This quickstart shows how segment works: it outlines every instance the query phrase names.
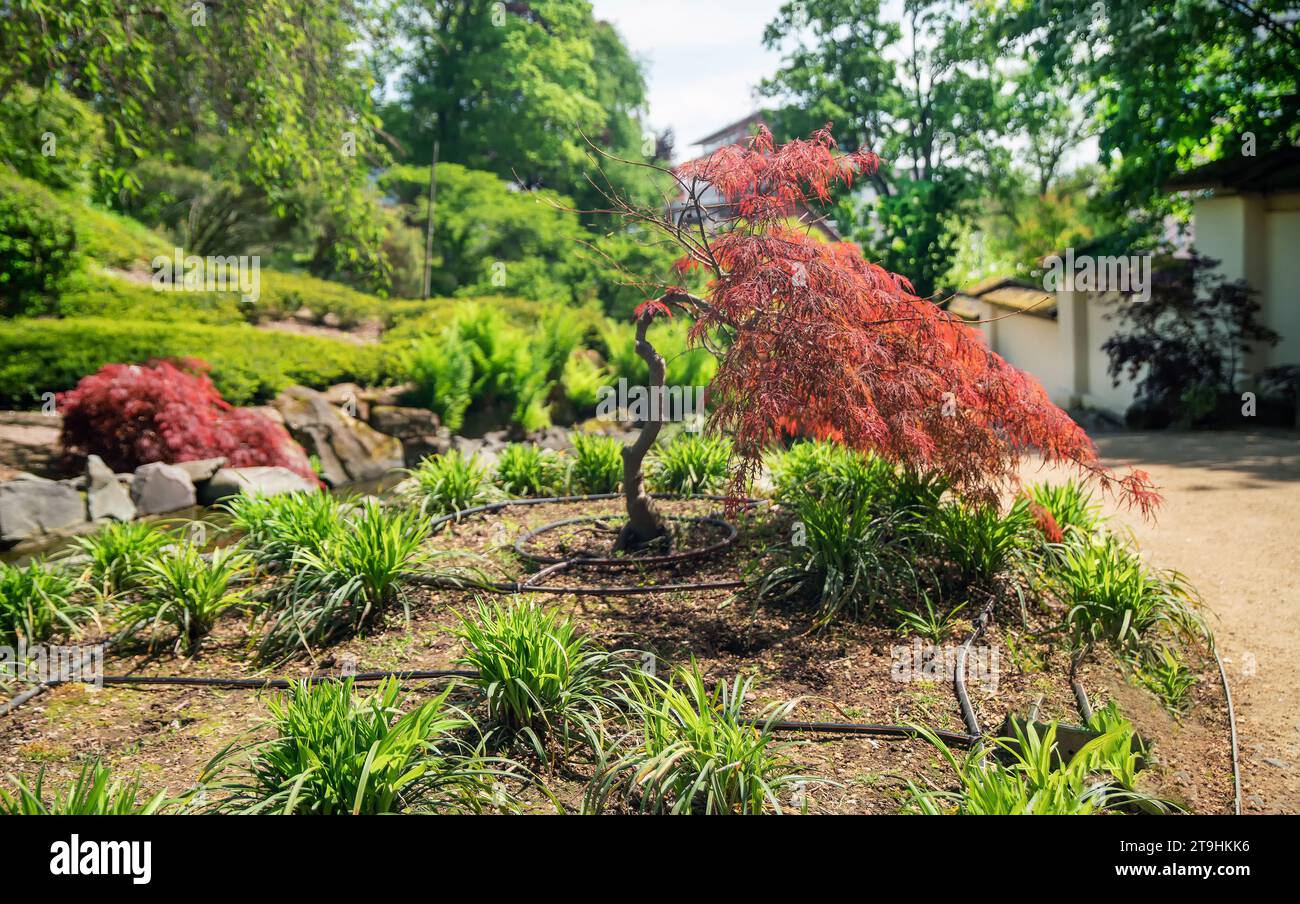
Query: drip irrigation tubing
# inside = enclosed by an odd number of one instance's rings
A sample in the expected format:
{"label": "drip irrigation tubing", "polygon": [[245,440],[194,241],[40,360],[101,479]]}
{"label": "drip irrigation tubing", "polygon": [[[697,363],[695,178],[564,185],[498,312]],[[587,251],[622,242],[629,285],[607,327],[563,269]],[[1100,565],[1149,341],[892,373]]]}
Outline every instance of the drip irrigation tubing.
{"label": "drip irrigation tubing", "polygon": [[974,630],[964,643],[958,648],[954,668],[954,688],[968,732],[971,736],[978,737],[982,736],[982,731],[965,686],[965,667],[968,650],[984,631],[992,612],[994,601],[991,599],[976,619]]}
{"label": "drip irrigation tubing", "polygon": [[[78,683],[97,683],[103,685],[192,687],[259,690],[266,689],[288,689],[300,682],[312,683],[350,678],[355,681],[364,682],[395,679],[401,682],[444,679],[473,679],[480,676],[475,670],[404,670],[399,671],[361,672],[351,675],[314,675],[301,679],[245,678],[195,676],[159,676],[115,675],[103,676],[99,679],[53,679],[27,691],[10,701],[0,713],[11,712],[28,699],[59,685]],[[902,725],[784,720],[768,723],[755,719],[745,719],[746,723],[758,726],[766,725],[771,730],[776,731],[915,738],[921,735],[915,727]],[[934,734],[948,743],[968,747],[981,738],[944,730],[935,730]]]}
{"label": "drip irrigation tubing", "polygon": [[1212,651],[1214,655],[1221,679],[1225,697],[1229,722],[1234,786],[1234,811],[1239,817],[1242,813],[1242,794],[1239,764],[1238,739],[1234,707],[1228,681],[1224,667],[1216,646],[1212,646]]}

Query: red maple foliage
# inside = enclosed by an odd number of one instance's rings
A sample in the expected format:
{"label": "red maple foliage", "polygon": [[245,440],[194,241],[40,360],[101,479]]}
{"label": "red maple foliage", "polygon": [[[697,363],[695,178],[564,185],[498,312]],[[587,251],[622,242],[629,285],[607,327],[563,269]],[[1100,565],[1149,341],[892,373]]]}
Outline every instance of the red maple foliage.
{"label": "red maple foliage", "polygon": [[61,440],[70,464],[81,463],[89,453],[99,455],[113,470],[128,471],[148,462],[172,463],[225,456],[230,467],[283,466],[306,478],[316,480],[306,456],[281,425],[251,410],[234,408],[224,400],[208,376],[204,362],[188,359],[178,362],[159,360],[142,365],[108,364],[56,399],[63,416]]}
{"label": "red maple foliage", "polygon": [[[665,303],[679,305],[695,316],[690,337],[714,350],[720,366],[709,390],[715,424],[734,436],[738,456],[732,489],[737,495],[758,466],[762,452],[786,436],[800,434],[834,439],[918,470],[939,472],[965,497],[988,502],[1016,479],[1021,456],[1035,451],[1048,462],[1066,462],[1147,515],[1160,502],[1148,474],[1137,470],[1121,477],[1101,465],[1092,441],[1066,413],[1051,403],[1042,385],[989,350],[977,331],[916,294],[908,280],[864,259],[858,245],[816,239],[792,216],[880,165],[872,153],[839,154],[828,128],[777,147],[765,128],[745,145],[732,145],[679,168],[674,174],[684,195],[694,201],[703,218],[723,221],[712,230],[683,228],[681,221],[658,223],[685,251],[684,267],[703,267],[712,275],[705,300],[670,287],[655,306],[637,311],[652,316]],[[705,212],[701,185],[715,189],[726,202]]]}
{"label": "red maple foliage", "polygon": [[1031,500],[1027,506],[1037,528],[1047,542],[1052,543],[1061,543],[1064,539],[1064,533],[1054,515],[1047,508]]}

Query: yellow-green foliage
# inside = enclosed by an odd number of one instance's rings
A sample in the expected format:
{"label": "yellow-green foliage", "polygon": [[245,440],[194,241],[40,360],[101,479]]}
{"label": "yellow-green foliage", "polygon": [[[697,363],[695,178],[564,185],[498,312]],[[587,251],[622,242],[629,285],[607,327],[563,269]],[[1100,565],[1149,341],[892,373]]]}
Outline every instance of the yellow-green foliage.
{"label": "yellow-green foliage", "polygon": [[43,393],[69,390],[83,376],[94,372],[107,363],[137,363],[160,357],[193,357],[208,362],[214,382],[227,400],[239,404],[266,400],[293,382],[320,388],[339,382],[379,383],[385,381],[384,346],[360,346],[337,340],[260,330],[247,324],[229,325],[79,317],[60,320],[20,320],[0,322],[0,399],[7,403],[31,403],[39,401]]}

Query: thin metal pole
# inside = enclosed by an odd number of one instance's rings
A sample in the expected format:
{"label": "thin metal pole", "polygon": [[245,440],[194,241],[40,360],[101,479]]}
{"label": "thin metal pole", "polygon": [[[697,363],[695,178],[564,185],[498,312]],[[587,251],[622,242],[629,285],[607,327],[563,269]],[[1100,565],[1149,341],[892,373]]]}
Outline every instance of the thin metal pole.
{"label": "thin metal pole", "polygon": [[433,233],[435,218],[435,209],[437,180],[436,171],[439,155],[439,141],[435,140],[433,146],[429,193],[429,206],[427,219],[423,282],[423,298],[428,301],[431,290],[431,259],[433,244]]}

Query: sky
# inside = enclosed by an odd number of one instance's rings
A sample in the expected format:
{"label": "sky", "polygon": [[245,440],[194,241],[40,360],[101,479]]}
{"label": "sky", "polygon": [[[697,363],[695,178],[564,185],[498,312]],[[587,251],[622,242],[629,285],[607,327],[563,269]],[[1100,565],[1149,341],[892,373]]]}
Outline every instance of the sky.
{"label": "sky", "polygon": [[691,143],[752,112],[761,106],[752,93],[755,86],[779,67],[780,54],[763,49],[762,32],[782,5],[781,0],[591,0],[597,18],[613,23],[634,54],[643,62],[649,90],[650,126],[657,131],[671,126],[676,138],[676,157],[683,158],[695,150]]}

